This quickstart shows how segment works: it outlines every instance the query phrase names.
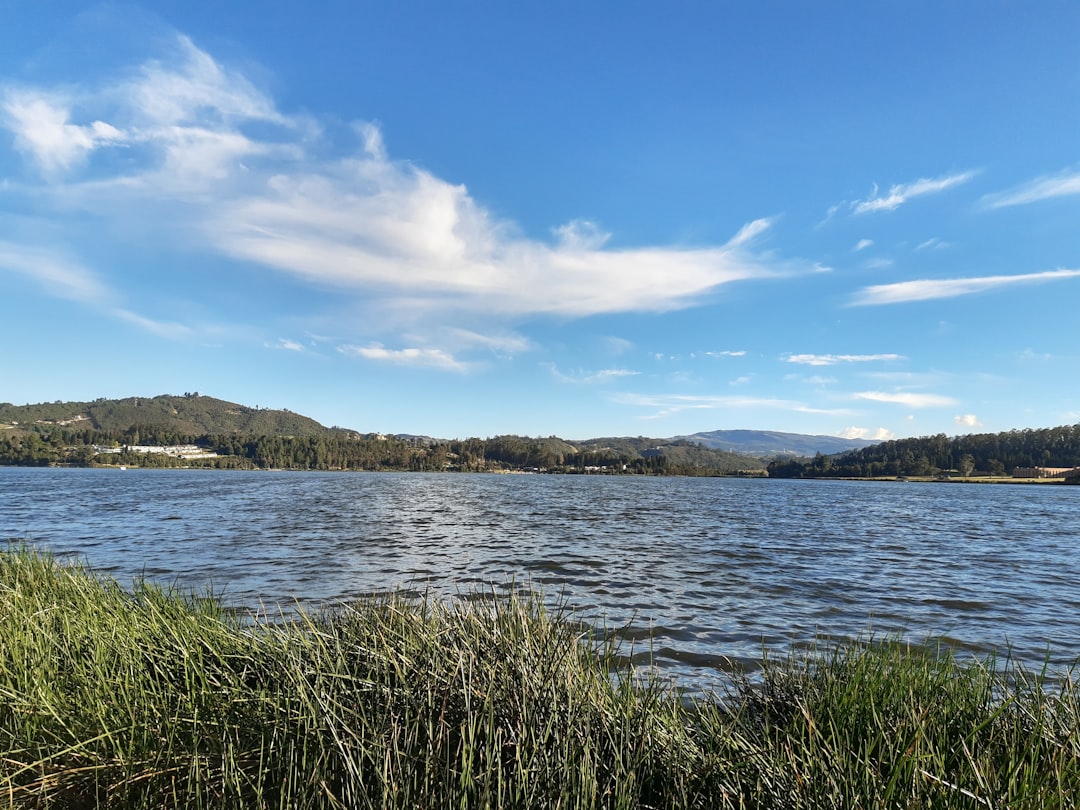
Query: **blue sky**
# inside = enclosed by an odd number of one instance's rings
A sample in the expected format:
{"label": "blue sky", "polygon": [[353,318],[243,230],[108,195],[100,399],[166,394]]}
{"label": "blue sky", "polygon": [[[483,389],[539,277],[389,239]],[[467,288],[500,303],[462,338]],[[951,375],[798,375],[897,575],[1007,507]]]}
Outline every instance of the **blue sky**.
{"label": "blue sky", "polygon": [[608,435],[676,436],[706,430],[745,428],[879,438],[995,431],[1080,422],[1080,342],[1075,338],[1080,286],[1080,6],[1072,2],[739,3],[539,2],[160,3],[141,5],[0,1],[0,401],[22,403],[197,391],[250,405],[291,409],[351,429],[458,437],[512,433],[580,438]]}

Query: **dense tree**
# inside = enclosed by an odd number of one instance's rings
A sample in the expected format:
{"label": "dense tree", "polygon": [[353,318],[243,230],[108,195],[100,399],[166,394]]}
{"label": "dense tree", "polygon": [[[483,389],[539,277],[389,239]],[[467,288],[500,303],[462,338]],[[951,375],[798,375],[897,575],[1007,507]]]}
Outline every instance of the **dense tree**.
{"label": "dense tree", "polygon": [[948,438],[942,435],[891,441],[829,457],[828,465],[823,459],[778,461],[769,464],[770,477],[862,477],[910,475],[920,476],[957,474],[967,476],[979,472],[1000,476],[1017,467],[1080,467],[1080,424],[1052,428],[1017,430],[994,434],[977,434]]}

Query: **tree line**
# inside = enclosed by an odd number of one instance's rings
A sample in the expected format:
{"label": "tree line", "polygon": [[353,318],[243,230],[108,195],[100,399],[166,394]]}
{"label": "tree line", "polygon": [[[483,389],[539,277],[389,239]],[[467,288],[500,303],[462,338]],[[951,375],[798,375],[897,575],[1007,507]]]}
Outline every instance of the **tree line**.
{"label": "tree line", "polygon": [[[540,438],[511,436],[449,440],[331,431],[312,436],[254,435],[195,435],[172,428],[150,425],[134,425],[122,431],[35,425],[29,429],[0,431],[0,466],[75,466],[202,467],[206,468],[369,471],[459,471],[466,472],[524,470],[542,472],[705,476],[744,473],[764,474],[763,463],[684,441],[668,442],[647,439],[591,440],[576,446],[556,437]],[[162,446],[193,445],[217,457],[186,459],[164,454],[135,452],[126,448],[151,445]]]}
{"label": "tree line", "polygon": [[828,477],[929,476],[946,475],[1008,475],[1017,467],[1080,467],[1080,424],[1049,428],[1016,430],[990,434],[974,434],[949,438],[944,434],[890,441],[832,456],[818,455],[811,459],[776,460],[767,465],[770,477],[799,478]]}

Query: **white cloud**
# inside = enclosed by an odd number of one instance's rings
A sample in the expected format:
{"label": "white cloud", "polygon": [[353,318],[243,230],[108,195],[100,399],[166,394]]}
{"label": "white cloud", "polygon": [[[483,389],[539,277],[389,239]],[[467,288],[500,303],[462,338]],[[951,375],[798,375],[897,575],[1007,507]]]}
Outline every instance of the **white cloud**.
{"label": "white cloud", "polygon": [[55,251],[29,247],[8,242],[0,241],[0,268],[22,275],[32,280],[52,296],[100,307],[114,299],[112,293],[97,277],[94,273],[77,262],[58,255]]}
{"label": "white cloud", "polygon": [[813,385],[824,386],[837,383],[837,378],[818,375],[804,376],[797,374],[786,374],[783,379]]}
{"label": "white cloud", "polygon": [[863,238],[865,239],[860,239],[853,249],[855,253],[856,252],[862,251],[874,245],[874,240]]}
{"label": "white cloud", "polygon": [[954,417],[954,422],[959,425],[966,427],[980,427],[982,424],[974,414],[964,414],[962,415],[958,415]]}
{"label": "white cloud", "polygon": [[463,186],[451,185],[418,168],[366,156],[315,175],[276,176],[261,196],[232,200],[208,227],[211,237],[228,255],[274,267],[308,280],[349,290],[373,292],[392,298],[397,306],[420,310],[479,310],[504,317],[547,313],[570,317],[629,311],[665,311],[689,306],[718,286],[738,280],[779,276],[784,270],[746,252],[744,232],[722,247],[695,249],[659,248],[603,250],[584,240],[552,246],[512,236],[513,227],[495,221],[472,200]]}
{"label": "white cloud", "polygon": [[904,405],[913,408],[940,407],[956,405],[956,400],[950,397],[934,394],[907,392],[892,392],[867,391],[855,393],[853,396],[857,399]]}
{"label": "white cloud", "polygon": [[411,347],[402,349],[388,349],[377,342],[366,346],[344,345],[337,349],[343,354],[395,365],[417,367],[426,367],[454,371],[464,371],[468,369],[468,365],[458,361],[450,354],[440,349]]}
{"label": "white cloud", "polygon": [[894,210],[915,197],[940,192],[967,182],[977,174],[974,170],[961,173],[935,178],[921,178],[911,183],[892,185],[887,195],[879,196],[876,184],[872,196],[866,200],[857,200],[850,204],[855,215],[874,212]]}
{"label": "white cloud", "polygon": [[708,357],[718,358],[727,357],[743,357],[748,353],[744,350],[725,350],[721,351],[707,351],[702,353]]}
{"label": "white cloud", "polygon": [[869,439],[875,441],[886,441],[895,438],[895,433],[887,428],[881,427],[874,430],[866,428],[852,426],[844,429],[840,432],[839,436],[848,439]]}
{"label": "white cloud", "polygon": [[560,371],[554,363],[546,364],[554,377],[561,382],[580,384],[603,384],[625,377],[638,376],[640,372],[627,369],[608,369],[592,372],[580,372],[568,374]]}
{"label": "white cloud", "polygon": [[624,338],[613,336],[609,336],[601,339],[605,349],[609,354],[616,355],[621,355],[633,349],[635,345],[633,342]]}
{"label": "white cloud", "polygon": [[[809,263],[784,261],[753,246],[772,225],[768,218],[748,222],[726,244],[700,247],[669,246],[609,247],[610,236],[589,220],[578,219],[557,228],[552,243],[523,236],[514,224],[497,218],[472,198],[466,187],[389,156],[378,125],[361,122],[352,127],[358,153],[344,158],[325,158],[330,143],[308,117],[286,115],[242,74],[225,67],[181,35],[168,53],[143,65],[130,79],[107,86],[80,88],[78,107],[56,99],[47,88],[7,92],[2,123],[15,133],[17,145],[36,163],[54,173],[44,188],[62,205],[82,208],[107,221],[126,224],[137,214],[144,228],[156,228],[180,246],[192,245],[281,272],[320,288],[337,290],[383,324],[426,324],[437,332],[482,312],[489,320],[505,322],[537,315],[576,317],[632,311],[664,312],[696,305],[720,287],[735,281],[778,278],[819,269]],[[121,162],[104,154],[119,147],[127,150]]]}
{"label": "white cloud", "polygon": [[905,360],[905,356],[897,354],[840,355],[827,354],[823,355],[813,354],[792,354],[785,358],[785,362],[815,366],[827,366],[845,363],[875,362]]}
{"label": "white cloud", "polygon": [[588,251],[597,250],[610,240],[611,234],[604,232],[593,222],[584,220],[574,220],[553,230],[560,246],[568,251]]}
{"label": "white cloud", "polygon": [[85,158],[88,153],[102,144],[123,141],[123,134],[110,124],[96,120],[86,126],[68,123],[71,113],[70,102],[64,98],[9,89],[0,105],[4,125],[14,134],[16,148],[30,155],[42,170],[50,173],[68,169]]}
{"label": "white cloud", "polygon": [[112,314],[121,319],[140,327],[146,331],[168,339],[178,339],[190,337],[194,334],[194,330],[189,326],[179,323],[152,319],[123,308],[116,308],[112,310]]}
{"label": "white cloud", "polygon": [[520,335],[507,333],[491,334],[483,334],[472,330],[454,327],[447,330],[446,335],[448,341],[463,349],[481,348],[489,351],[499,357],[511,358],[515,355],[529,351],[533,348],[531,342],[526,338]]}
{"label": "white cloud", "polygon": [[176,52],[167,64],[157,60],[143,64],[139,77],[128,86],[133,104],[149,119],[163,126],[198,125],[208,120],[217,121],[224,125],[247,121],[266,121],[283,123],[287,120],[276,109],[271,99],[257,89],[240,73],[228,70],[195,45],[190,38],[180,35],[175,40]]}
{"label": "white cloud", "polygon": [[301,352],[305,350],[305,348],[302,344],[295,341],[280,337],[276,343],[269,343],[263,344],[268,348],[279,350],[284,350],[288,351]]}
{"label": "white cloud", "polygon": [[153,319],[132,311],[122,304],[122,297],[105,283],[92,270],[52,249],[29,247],[0,240],[0,271],[7,271],[29,278],[48,295],[61,299],[74,301],[92,308],[101,314],[133,324],[148,332],[171,339],[187,338],[195,334],[195,330],[183,324]]}
{"label": "white cloud", "polygon": [[989,208],[999,208],[1030,203],[1062,196],[1080,194],[1080,172],[1073,171],[1040,177],[1008,190],[984,196],[981,201]]}
{"label": "white cloud", "polygon": [[937,250],[944,249],[950,246],[949,243],[942,240],[936,237],[933,237],[918,244],[915,249],[916,251],[933,250]]}
{"label": "white cloud", "polygon": [[1005,275],[955,279],[917,280],[865,287],[856,293],[850,304],[855,306],[889,304],[956,297],[978,293],[1006,286],[1014,286],[1080,277],[1080,270],[1060,269],[1056,270],[1018,275]]}

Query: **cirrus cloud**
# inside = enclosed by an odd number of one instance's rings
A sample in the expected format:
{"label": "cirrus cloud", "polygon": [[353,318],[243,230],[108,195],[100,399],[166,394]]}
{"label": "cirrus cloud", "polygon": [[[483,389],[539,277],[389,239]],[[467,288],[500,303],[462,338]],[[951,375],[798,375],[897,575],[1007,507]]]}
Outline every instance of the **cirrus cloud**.
{"label": "cirrus cloud", "polygon": [[956,400],[950,397],[935,394],[908,392],[893,392],[865,391],[856,393],[852,396],[857,399],[888,403],[898,404],[913,408],[942,407],[956,405]]}
{"label": "cirrus cloud", "polygon": [[828,354],[792,354],[785,358],[785,362],[815,366],[828,366],[846,363],[851,363],[906,360],[903,355],[895,354],[840,355]]}
{"label": "cirrus cloud", "polygon": [[852,426],[841,431],[839,435],[843,438],[848,439],[865,439],[875,441],[886,441],[895,438],[895,433],[887,428],[881,427],[874,429]]}
{"label": "cirrus cloud", "polygon": [[880,305],[948,298],[978,293],[1004,287],[1046,282],[1080,277],[1080,270],[1070,269],[1057,270],[1015,275],[1005,275],[950,279],[921,279],[866,287],[856,293],[851,302],[851,306]]}
{"label": "cirrus cloud", "polygon": [[[765,217],[748,222],[725,243],[705,246],[661,245],[611,247],[612,237],[595,223],[581,218],[554,229],[553,241],[524,236],[513,222],[498,218],[473,198],[466,186],[389,155],[378,126],[366,121],[352,125],[353,153],[342,155],[309,116],[287,114],[239,71],[225,67],[185,36],[176,36],[171,47],[114,83],[79,88],[78,101],[48,87],[12,87],[2,94],[0,124],[12,132],[18,149],[46,176],[36,195],[69,209],[78,208],[117,225],[139,218],[140,227],[166,236],[178,249],[197,247],[240,262],[227,267],[261,267],[346,299],[372,317],[355,320],[438,330],[465,326],[480,311],[490,320],[506,322],[537,316],[576,318],[623,312],[664,312],[699,305],[727,283],[775,278],[823,269],[808,262],[783,260],[756,246],[773,224]],[[448,363],[423,355],[391,355],[400,362]]]}
{"label": "cirrus cloud", "polygon": [[369,360],[404,366],[419,366],[459,372],[468,370],[468,365],[457,360],[454,356],[443,350],[436,348],[412,347],[400,349],[389,349],[378,343],[374,343],[367,346],[344,345],[337,348],[343,354]]}
{"label": "cirrus cloud", "polygon": [[857,215],[881,211],[892,211],[915,197],[940,192],[967,182],[977,175],[977,171],[967,171],[961,173],[934,178],[921,178],[911,183],[892,185],[886,195],[878,195],[876,184],[872,196],[865,200],[858,200],[851,203],[853,213]]}
{"label": "cirrus cloud", "polygon": [[1062,196],[1067,196],[1080,194],[1080,172],[1072,171],[1040,177],[1010,189],[984,196],[981,201],[987,208],[999,208],[1031,203]]}

